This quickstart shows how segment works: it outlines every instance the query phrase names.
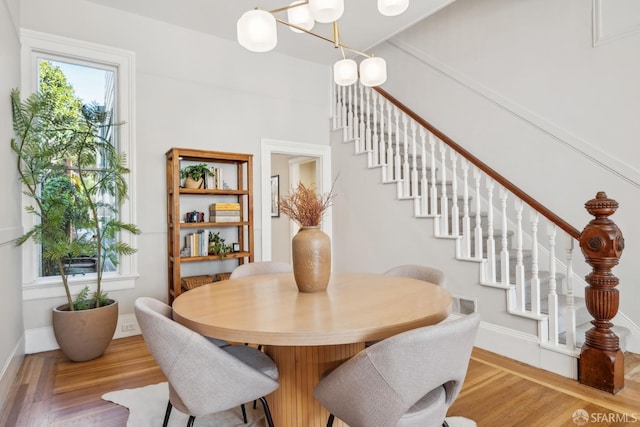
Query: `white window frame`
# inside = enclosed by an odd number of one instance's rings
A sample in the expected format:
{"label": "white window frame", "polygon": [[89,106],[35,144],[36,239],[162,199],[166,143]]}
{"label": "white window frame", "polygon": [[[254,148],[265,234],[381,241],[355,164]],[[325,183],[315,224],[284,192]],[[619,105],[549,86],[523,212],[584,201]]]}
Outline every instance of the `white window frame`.
{"label": "white window frame", "polygon": [[[135,165],[135,137],[134,98],[135,54],[130,51],[64,37],[22,29],[21,34],[22,49],[21,56],[21,67],[22,71],[21,94],[23,98],[36,91],[38,82],[38,60],[44,58],[59,60],[63,58],[69,62],[102,64],[115,68],[117,73],[116,80],[117,120],[126,122],[117,129],[119,152],[126,154],[127,166]],[[22,244],[23,301],[63,297],[65,293],[60,276],[40,277],[40,253],[38,245],[31,240]],[[137,273],[137,253],[132,255],[123,257],[115,272],[105,272],[103,276],[103,290],[107,292],[134,288]],[[123,203],[120,210],[120,219],[126,223],[136,223],[135,194],[135,170],[126,175],[128,187],[128,197]],[[76,294],[87,285],[91,288],[95,283],[96,273],[68,277],[72,294]],[[22,218],[23,230],[31,229],[36,220],[35,216],[26,213],[23,209]],[[135,248],[137,240],[135,234],[123,233],[119,238]],[[29,198],[24,196],[22,200],[23,208],[29,204]]]}

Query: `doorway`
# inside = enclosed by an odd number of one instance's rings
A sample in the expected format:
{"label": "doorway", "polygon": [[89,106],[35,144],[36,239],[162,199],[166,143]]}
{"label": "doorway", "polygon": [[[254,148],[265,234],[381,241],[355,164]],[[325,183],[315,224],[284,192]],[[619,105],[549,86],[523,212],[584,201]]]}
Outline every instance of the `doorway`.
{"label": "doorway", "polygon": [[[280,195],[287,195],[290,189],[300,181],[307,185],[313,184],[322,194],[331,188],[331,167],[330,146],[263,139],[261,146],[261,158],[262,162],[261,175],[262,204],[261,215],[262,219],[261,244],[262,261],[274,260],[290,262],[290,243],[293,233],[297,231],[296,226],[284,215],[278,216],[272,212],[272,177],[277,175]],[[331,238],[331,207],[323,219],[322,228]]]}

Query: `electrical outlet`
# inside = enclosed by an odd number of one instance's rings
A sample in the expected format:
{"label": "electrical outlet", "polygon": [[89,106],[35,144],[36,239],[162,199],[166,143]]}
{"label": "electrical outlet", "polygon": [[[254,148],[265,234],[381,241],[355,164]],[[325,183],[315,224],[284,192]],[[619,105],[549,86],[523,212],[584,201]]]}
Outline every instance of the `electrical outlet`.
{"label": "electrical outlet", "polygon": [[122,331],[124,332],[135,331],[136,329],[136,325],[133,323],[123,323],[122,326]]}

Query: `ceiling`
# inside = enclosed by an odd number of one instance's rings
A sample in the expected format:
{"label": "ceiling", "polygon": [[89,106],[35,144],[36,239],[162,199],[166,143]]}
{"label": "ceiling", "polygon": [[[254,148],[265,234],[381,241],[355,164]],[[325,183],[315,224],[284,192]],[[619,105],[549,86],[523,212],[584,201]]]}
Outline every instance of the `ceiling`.
{"label": "ceiling", "polygon": [[[271,10],[285,6],[294,0],[105,0],[88,0],[94,3],[132,13],[231,40],[236,40],[236,22],[244,12],[258,7],[265,10]],[[357,50],[372,53],[371,48],[402,30],[438,11],[455,0],[412,0],[407,11],[396,17],[386,17],[377,12],[377,0],[345,0],[345,9],[343,17],[339,21],[340,36],[343,43]],[[341,56],[328,42],[305,34],[297,34],[283,25],[278,25],[278,44],[274,51],[311,61],[329,65]],[[313,31],[326,37],[332,38],[331,24],[316,24]],[[288,19],[285,11],[275,15],[284,20]]]}

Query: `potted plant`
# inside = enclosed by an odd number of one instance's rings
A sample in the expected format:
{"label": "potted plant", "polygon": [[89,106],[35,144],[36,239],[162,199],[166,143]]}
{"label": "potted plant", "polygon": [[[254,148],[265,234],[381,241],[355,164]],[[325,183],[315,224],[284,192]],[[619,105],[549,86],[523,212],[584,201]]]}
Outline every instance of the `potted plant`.
{"label": "potted plant", "polygon": [[[107,297],[101,286],[106,265],[118,266],[120,256],[131,255],[136,250],[117,238],[122,231],[138,234],[139,230],[135,225],[124,223],[118,219],[119,208],[127,194],[125,159],[108,139],[112,125],[108,113],[96,105],[79,106],[70,114],[61,114],[54,98],[36,92],[22,102],[18,89],[11,92],[12,114],[15,136],[11,141],[11,148],[16,153],[18,173],[26,194],[33,203],[25,209],[37,218],[35,225],[16,241],[19,246],[31,239],[40,245],[44,264],[54,269],[61,278],[67,300],[66,304],[53,308],[53,323],[54,333],[62,351],[70,359],[76,361],[90,360],[103,354],[112,339],[117,322],[118,310],[117,302]],[[69,277],[77,273],[79,269],[96,273],[95,291],[91,294],[87,286],[74,300],[71,294]]]}
{"label": "potted plant", "polygon": [[280,197],[280,210],[300,226],[298,233],[292,238],[292,252],[293,270],[296,283],[300,292],[313,292],[325,290],[328,285],[331,269],[331,245],[330,238],[320,228],[321,221],[328,208],[332,205],[334,197],[333,188],[327,193],[319,195],[313,187],[307,187],[299,181],[297,189],[290,195]]}
{"label": "potted plant", "polygon": [[208,238],[209,244],[209,254],[214,255],[218,255],[222,258],[225,258],[228,253],[232,252],[233,246],[225,244],[225,239],[221,237],[219,232],[209,232]]}
{"label": "potted plant", "polygon": [[201,164],[187,166],[180,170],[180,178],[185,179],[184,184],[184,188],[204,188],[204,184],[206,176],[213,176],[212,172],[206,164],[200,163]]}

